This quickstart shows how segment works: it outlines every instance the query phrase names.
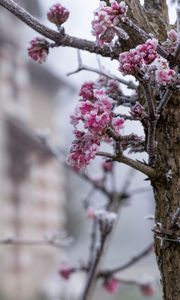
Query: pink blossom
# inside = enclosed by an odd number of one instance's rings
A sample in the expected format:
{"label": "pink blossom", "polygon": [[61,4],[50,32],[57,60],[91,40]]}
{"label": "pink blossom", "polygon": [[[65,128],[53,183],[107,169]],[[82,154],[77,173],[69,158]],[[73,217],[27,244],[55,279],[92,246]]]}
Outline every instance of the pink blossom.
{"label": "pink blossom", "polygon": [[30,47],[26,50],[28,50],[28,54],[32,59],[41,64],[47,60],[47,58],[49,51],[49,43],[43,38],[37,37],[30,41]]}
{"label": "pink blossom", "polygon": [[80,90],[79,96],[80,95],[83,99],[88,100],[86,99],[90,100],[94,100],[94,91],[93,93],[94,87],[94,83],[92,82],[87,82],[83,84]]}
{"label": "pink blossom", "polygon": [[102,167],[105,172],[112,172],[113,167],[113,163],[110,161],[105,161],[102,163]]}
{"label": "pink blossom", "polygon": [[151,283],[146,283],[148,284],[143,284],[139,286],[140,290],[143,295],[148,297],[149,295],[149,297],[154,296],[155,292],[155,288],[154,287]]}
{"label": "pink blossom", "polygon": [[119,63],[120,61],[119,71],[126,75],[129,74],[134,74],[139,71],[139,70],[143,64],[148,65],[150,64],[156,59],[157,55],[156,49],[157,47],[157,40],[153,39],[151,40],[147,40],[146,43],[138,46],[134,49],[131,49],[130,51],[122,53],[119,56]]}
{"label": "pink blossom", "polygon": [[158,44],[158,41],[155,39],[151,39],[147,40],[145,44],[137,46],[136,49],[141,52],[141,56],[143,59],[144,63],[148,65],[153,62],[156,58],[157,57],[157,53],[156,49]]}
{"label": "pink blossom", "polygon": [[57,25],[58,26],[60,26],[62,24],[68,19],[69,15],[69,11],[63,6],[59,3],[55,4],[49,9],[49,10],[47,14],[47,17],[49,21]]}
{"label": "pink blossom", "polygon": [[99,140],[92,135],[93,134],[77,131],[75,131],[75,134],[76,138],[72,143],[70,150],[69,157],[68,155],[68,160],[72,167],[76,170],[83,170],[90,162],[95,156],[98,150],[99,146]]}
{"label": "pink blossom", "polygon": [[120,128],[121,130],[124,126],[124,122],[125,122],[123,118],[119,117],[115,117],[117,118],[113,118],[112,123],[113,126],[116,133],[119,134]]}
{"label": "pink blossom", "polygon": [[87,128],[92,132],[95,134],[99,134],[99,135],[103,134],[103,130],[110,124],[110,120],[111,118],[109,114],[110,113],[105,112],[101,113],[98,114],[98,111],[95,110],[93,111],[85,117],[85,128]]}
{"label": "pink blossom", "polygon": [[105,280],[103,286],[108,293],[112,294],[116,294],[118,290],[119,286],[119,280],[118,280],[114,278],[107,278],[109,279]]}
{"label": "pink blossom", "polygon": [[92,34],[96,37],[96,41],[98,45],[102,46],[106,43],[111,43],[117,31],[115,26],[119,24],[119,18],[127,14],[127,6],[123,0],[119,4],[117,1],[111,0],[110,2],[110,6],[109,6],[104,2],[101,3],[99,7],[95,10],[94,15],[94,19],[92,22]]}
{"label": "pink blossom", "polygon": [[142,61],[141,53],[135,49],[132,49],[128,52],[124,52],[119,55],[119,63],[120,61],[119,71],[126,75],[129,74],[133,74],[138,70],[139,66]]}
{"label": "pink blossom", "polygon": [[171,69],[167,68],[168,69],[157,69],[155,72],[155,79],[158,84],[163,85],[167,85],[172,83],[174,79],[175,71]]}
{"label": "pink blossom", "polygon": [[74,272],[75,269],[72,267],[64,263],[60,266],[59,272],[58,270],[59,275],[60,275],[66,280],[68,280],[73,272]]}

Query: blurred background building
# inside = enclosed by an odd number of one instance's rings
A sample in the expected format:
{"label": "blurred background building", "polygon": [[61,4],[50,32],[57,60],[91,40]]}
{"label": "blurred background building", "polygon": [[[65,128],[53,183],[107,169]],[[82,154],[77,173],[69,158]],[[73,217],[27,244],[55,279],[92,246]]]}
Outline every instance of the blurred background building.
{"label": "blurred background building", "polygon": [[[49,128],[54,140],[59,140],[60,131],[56,121],[57,108],[61,107],[61,101],[64,96],[73,95],[74,87],[61,77],[54,74],[50,69],[31,63],[24,54],[22,47],[23,42],[27,37],[26,26],[15,17],[1,7],[0,12],[0,174],[1,180],[0,201],[0,292],[5,299],[20,300],[36,299],[38,295],[43,294],[42,287],[47,277],[53,269],[57,267],[60,258],[63,254],[61,250],[49,245],[46,239],[51,239],[64,229],[65,216],[64,209],[65,196],[64,181],[64,171],[49,152],[43,148],[34,135],[35,130]],[[30,1],[18,1],[31,13],[39,17],[41,13],[38,1]],[[8,242],[12,240],[22,240],[22,245],[7,245],[3,246],[2,241]],[[40,241],[40,246],[23,245],[23,240],[26,241]]]}

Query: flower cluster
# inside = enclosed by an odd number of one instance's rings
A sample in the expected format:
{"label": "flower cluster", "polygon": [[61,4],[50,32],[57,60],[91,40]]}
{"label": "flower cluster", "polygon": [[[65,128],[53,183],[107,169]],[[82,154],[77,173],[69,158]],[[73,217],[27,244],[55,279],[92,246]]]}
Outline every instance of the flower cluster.
{"label": "flower cluster", "polygon": [[137,73],[144,64],[147,65],[151,64],[156,58],[157,56],[156,47],[157,49],[157,42],[156,38],[151,40],[147,40],[146,43],[138,46],[134,49],[129,50],[131,51],[125,52],[120,54],[119,59],[120,64],[119,69],[124,75]]}
{"label": "flower cluster", "polygon": [[[101,141],[108,137],[106,131],[110,127],[115,133],[119,134],[124,124],[124,119],[119,117],[115,117],[112,112],[113,108],[113,103],[111,98],[107,95],[107,91],[109,91],[109,87],[107,84],[105,88],[101,88],[100,82],[95,83],[91,82],[86,82],[81,88],[80,93],[81,99],[76,107],[73,115],[71,115],[71,123],[75,129],[75,139],[71,147],[69,156],[68,160],[73,167],[78,170],[84,169],[95,156],[95,155],[98,150]],[[77,130],[77,126],[80,126],[81,130]]]}
{"label": "flower cluster", "polygon": [[75,130],[77,131],[74,131],[75,137],[76,137],[71,146],[70,151],[68,158],[68,160],[71,165],[74,169],[78,171],[79,170],[84,169],[95,156],[100,144],[99,140],[92,135],[92,134],[79,131]]}
{"label": "flower cluster", "polygon": [[30,47],[26,50],[28,50],[28,55],[35,61],[41,64],[45,62],[47,59],[47,58],[49,51],[49,43],[43,38],[37,37],[30,41]]}
{"label": "flower cluster", "polygon": [[57,26],[59,27],[60,26],[67,20],[69,16],[69,12],[65,7],[58,3],[54,5],[49,9],[49,10],[47,14],[47,17],[49,21],[53,23]]}
{"label": "flower cluster", "polygon": [[[167,85],[171,84],[174,80],[175,71],[169,68],[168,62],[158,54],[156,50],[158,43],[156,39],[150,39],[152,40],[147,40],[145,44],[140,45],[133,49],[127,52],[121,53],[119,57],[119,63],[120,61],[119,70],[125,75],[133,75],[137,74],[141,76],[146,80],[150,80],[153,83],[159,85]],[[175,35],[173,32],[171,38],[175,39]]]}
{"label": "flower cluster", "polygon": [[95,10],[94,15],[94,19],[92,22],[92,34],[96,37],[96,41],[98,45],[102,46],[106,43],[111,43],[116,34],[118,35],[122,35],[126,39],[128,38],[127,34],[118,27],[119,21],[122,16],[126,15],[127,11],[127,6],[123,0],[119,4],[116,0],[111,0],[110,2],[110,6],[107,5],[106,2],[101,2],[100,6]]}

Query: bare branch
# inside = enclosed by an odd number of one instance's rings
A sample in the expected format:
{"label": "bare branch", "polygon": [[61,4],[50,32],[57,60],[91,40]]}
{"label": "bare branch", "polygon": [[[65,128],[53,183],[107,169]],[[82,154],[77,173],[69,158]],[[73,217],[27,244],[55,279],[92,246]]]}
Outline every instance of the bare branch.
{"label": "bare branch", "polygon": [[120,78],[116,76],[106,72],[102,70],[87,66],[83,64],[82,59],[78,50],[78,68],[74,71],[68,73],[67,76],[70,76],[77,73],[81,71],[88,71],[99,74],[100,75],[104,76],[110,79],[115,80],[122,84],[126,85],[129,89],[137,89],[137,86],[131,81],[127,81],[124,79]]}
{"label": "bare branch", "polygon": [[103,152],[101,151],[96,154],[98,156],[102,156],[113,160],[127,165],[143,173],[148,176],[148,177],[153,178],[156,176],[156,170],[154,168],[140,162],[132,159],[123,155],[116,156],[116,155],[111,154],[107,152]]}
{"label": "bare branch", "polygon": [[141,252],[135,256],[130,259],[129,261],[122,265],[112,269],[106,270],[99,272],[98,276],[101,277],[109,277],[119,272],[123,271],[128,268],[132,266],[136,263],[138,262],[150,253],[152,252],[153,248],[153,243],[152,243]]}

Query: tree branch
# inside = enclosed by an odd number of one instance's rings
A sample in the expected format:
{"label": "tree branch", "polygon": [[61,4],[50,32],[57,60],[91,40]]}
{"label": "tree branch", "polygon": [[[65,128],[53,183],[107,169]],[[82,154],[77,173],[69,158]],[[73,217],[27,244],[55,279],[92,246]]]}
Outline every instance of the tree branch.
{"label": "tree branch", "polygon": [[103,271],[103,270],[99,272],[98,277],[110,277],[116,273],[120,272],[132,266],[136,263],[138,262],[151,252],[152,252],[153,248],[153,243],[152,243],[141,252],[137,255],[131,258],[129,261],[122,265],[112,269],[106,270]]}
{"label": "tree branch", "polygon": [[55,42],[57,46],[61,46],[65,47],[65,46],[88,51],[92,53],[100,54],[101,55],[106,57],[110,57],[113,59],[118,59],[119,55],[119,49],[116,49],[115,47],[111,50],[107,45],[102,48],[96,45],[95,42],[90,41],[83,39],[78,38],[65,34],[49,29],[48,27],[42,24],[34,17],[30,14],[24,9],[12,0],[0,0],[0,5],[2,6],[19,18],[19,19],[25,23],[30,27],[45,37]]}
{"label": "tree branch", "polygon": [[122,78],[120,78],[114,75],[112,75],[104,71],[91,67],[84,65],[80,56],[78,52],[78,68],[74,71],[68,73],[67,76],[70,76],[77,73],[81,71],[88,71],[99,74],[100,75],[107,77],[107,78],[115,80],[125,85],[130,89],[137,89],[137,87],[132,81],[128,81]]}
{"label": "tree branch", "polygon": [[102,156],[113,160],[127,165],[143,173],[148,176],[148,177],[153,178],[156,176],[156,170],[152,167],[135,160],[132,159],[123,155],[124,154],[115,155],[105,152],[104,152],[101,151],[96,154],[98,156]]}

